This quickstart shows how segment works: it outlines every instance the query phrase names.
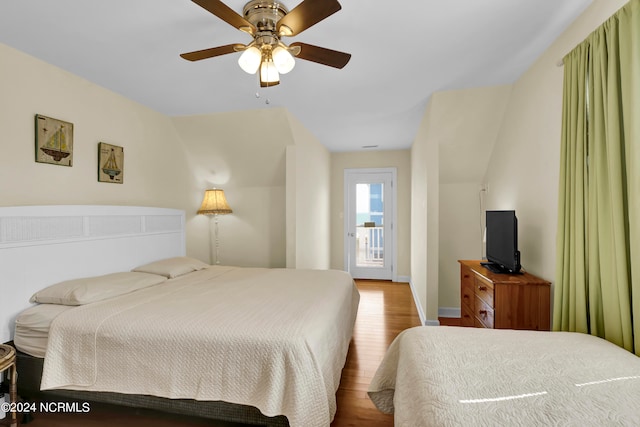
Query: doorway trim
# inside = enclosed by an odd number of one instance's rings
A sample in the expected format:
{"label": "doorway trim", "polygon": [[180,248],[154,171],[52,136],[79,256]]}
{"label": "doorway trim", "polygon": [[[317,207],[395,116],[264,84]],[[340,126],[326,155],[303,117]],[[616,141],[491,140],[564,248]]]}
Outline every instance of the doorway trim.
{"label": "doorway trim", "polygon": [[344,169],[343,184],[344,199],[343,206],[343,229],[344,271],[349,272],[350,263],[349,219],[349,184],[351,176],[363,174],[384,173],[391,173],[392,177],[391,184],[391,190],[393,202],[391,209],[392,213],[391,230],[392,239],[391,246],[391,265],[392,281],[396,283],[398,279],[397,264],[397,206],[397,168],[393,167],[388,167],[384,168],[348,168]]}

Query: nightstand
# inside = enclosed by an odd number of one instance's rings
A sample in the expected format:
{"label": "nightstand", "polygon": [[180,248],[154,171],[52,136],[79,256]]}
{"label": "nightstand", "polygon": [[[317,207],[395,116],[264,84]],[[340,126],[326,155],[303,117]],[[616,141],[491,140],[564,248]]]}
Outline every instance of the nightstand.
{"label": "nightstand", "polygon": [[[17,377],[16,364],[16,353],[14,348],[8,345],[0,344],[0,373],[7,372],[10,378],[10,385],[9,392],[11,405],[15,405],[17,401],[17,388],[16,381]],[[17,426],[17,416],[15,411],[11,411],[6,415],[10,417],[10,426],[12,427]]]}

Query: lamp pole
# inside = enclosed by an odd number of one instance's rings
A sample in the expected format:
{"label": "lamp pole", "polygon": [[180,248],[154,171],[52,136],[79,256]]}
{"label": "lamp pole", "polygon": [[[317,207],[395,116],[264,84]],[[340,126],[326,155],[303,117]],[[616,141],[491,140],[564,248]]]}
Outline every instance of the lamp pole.
{"label": "lamp pole", "polygon": [[218,219],[218,214],[214,214],[213,216],[215,227],[215,264],[218,265],[220,264],[219,255],[219,236],[218,231],[219,233],[218,227],[218,223],[219,217]]}
{"label": "lamp pole", "polygon": [[[210,235],[209,244],[209,254],[210,264],[214,265],[214,259],[216,265],[220,265],[219,254],[219,221],[218,214],[211,214],[209,220],[209,237]],[[214,246],[215,248],[215,259],[214,256]],[[212,221],[214,225],[212,231]]]}

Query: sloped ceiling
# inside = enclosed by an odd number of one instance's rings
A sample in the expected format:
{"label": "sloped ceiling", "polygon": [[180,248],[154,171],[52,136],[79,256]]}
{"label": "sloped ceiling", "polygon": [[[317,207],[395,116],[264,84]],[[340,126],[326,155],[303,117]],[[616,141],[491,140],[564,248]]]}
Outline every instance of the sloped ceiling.
{"label": "sloped ceiling", "polygon": [[482,182],[485,174],[488,163],[500,129],[511,91],[511,85],[488,87],[454,91],[439,92],[432,97],[431,123],[440,125],[433,128],[430,134],[434,142],[438,143],[439,163],[439,179],[441,184],[472,182]]}
{"label": "sloped ceiling", "polygon": [[[285,107],[331,151],[350,151],[373,145],[380,149],[402,149],[411,146],[430,95],[436,91],[509,84],[516,80],[567,26],[590,4],[592,0],[400,0],[392,2],[368,2],[342,1],[342,10],[287,42],[299,41],[351,53],[351,61],[342,71],[300,59],[278,87],[260,90],[254,77],[238,69],[237,53],[193,63],[180,59],[180,53],[231,43],[248,43],[250,38],[188,0],[6,0],[0,3],[0,42],[25,52],[105,87],[167,115],[178,116]],[[244,0],[227,0],[229,6],[240,14]],[[299,2],[283,2],[291,10]]]}
{"label": "sloped ceiling", "polygon": [[[174,118],[173,122],[190,158],[194,175],[203,181],[198,186],[205,188],[213,186],[228,187],[285,187],[285,175],[286,147],[295,143],[291,130],[286,108],[273,108],[268,110],[256,110],[248,111],[244,114],[236,113],[223,113],[211,115],[198,115]],[[251,117],[256,126],[245,126],[243,120],[247,116]]]}

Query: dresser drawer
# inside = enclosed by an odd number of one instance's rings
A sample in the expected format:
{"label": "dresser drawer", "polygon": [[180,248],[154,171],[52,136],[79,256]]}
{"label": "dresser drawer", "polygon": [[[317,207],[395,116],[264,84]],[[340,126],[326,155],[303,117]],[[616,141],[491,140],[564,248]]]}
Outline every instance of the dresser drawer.
{"label": "dresser drawer", "polygon": [[475,318],[483,324],[479,326],[476,322],[476,326],[484,327],[489,328],[494,328],[494,309],[485,302],[478,296],[476,296],[475,307]]}
{"label": "dresser drawer", "polygon": [[462,306],[466,306],[473,312],[474,309],[475,291],[473,279],[462,282],[461,291],[461,300]]}
{"label": "dresser drawer", "polygon": [[483,300],[490,308],[494,308],[494,289],[492,283],[479,276],[475,276],[475,295]]}
{"label": "dresser drawer", "polygon": [[474,310],[465,304],[463,304],[461,308],[461,323],[460,321],[461,326],[466,327],[474,327],[475,325],[475,315]]}

